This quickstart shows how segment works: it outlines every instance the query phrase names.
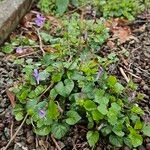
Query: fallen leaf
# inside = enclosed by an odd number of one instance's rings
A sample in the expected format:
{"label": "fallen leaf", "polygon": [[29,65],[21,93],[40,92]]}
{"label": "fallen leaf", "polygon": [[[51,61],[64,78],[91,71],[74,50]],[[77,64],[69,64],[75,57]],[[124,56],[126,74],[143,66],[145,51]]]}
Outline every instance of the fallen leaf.
{"label": "fallen leaf", "polygon": [[6,92],[7,95],[13,108],[15,107],[15,97],[14,93],[10,91],[7,89]]}
{"label": "fallen leaf", "polygon": [[122,44],[129,40],[130,39],[134,37],[132,36],[130,27],[126,26],[127,27],[115,27],[111,29],[112,34],[113,32],[113,37],[115,37],[119,38],[120,43]]}
{"label": "fallen leaf", "polygon": [[112,18],[108,20],[104,22],[104,23],[106,27],[111,29],[112,28],[119,26],[126,26],[129,22],[129,21],[125,19],[115,18],[116,19]]}

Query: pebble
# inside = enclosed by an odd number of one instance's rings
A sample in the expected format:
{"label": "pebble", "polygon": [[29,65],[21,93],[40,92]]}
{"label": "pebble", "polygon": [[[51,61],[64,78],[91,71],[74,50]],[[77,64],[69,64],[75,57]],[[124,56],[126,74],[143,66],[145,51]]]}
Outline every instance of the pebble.
{"label": "pebble", "polygon": [[27,143],[30,144],[34,142],[34,138],[33,134],[29,131],[28,131],[26,136],[27,138]]}
{"label": "pebble", "polygon": [[150,143],[149,143],[147,144],[146,145],[146,150],[150,150]]}
{"label": "pebble", "polygon": [[3,131],[4,127],[4,124],[2,123],[0,123],[0,131]]}

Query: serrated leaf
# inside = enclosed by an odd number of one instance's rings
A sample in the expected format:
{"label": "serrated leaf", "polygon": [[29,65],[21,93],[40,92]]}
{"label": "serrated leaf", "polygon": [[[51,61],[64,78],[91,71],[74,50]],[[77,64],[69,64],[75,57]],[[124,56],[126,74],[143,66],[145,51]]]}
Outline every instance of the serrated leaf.
{"label": "serrated leaf", "polygon": [[110,143],[115,146],[118,147],[122,147],[123,143],[123,139],[120,137],[114,135],[110,135],[109,138]]}
{"label": "serrated leaf", "polygon": [[69,0],[56,0],[57,12],[61,15],[66,11],[69,3]]}
{"label": "serrated leaf", "polygon": [[124,88],[120,83],[116,83],[113,88],[114,88],[115,92],[119,94],[123,92],[122,91],[124,90]]}
{"label": "serrated leaf", "polygon": [[98,110],[94,110],[93,112],[92,110],[92,114],[93,120],[98,121],[104,118],[104,117]]}
{"label": "serrated leaf", "polygon": [[64,81],[65,87],[65,91],[67,96],[70,94],[74,87],[74,83],[73,80],[67,79]]}
{"label": "serrated leaf", "polygon": [[109,76],[107,81],[109,86],[112,87],[117,83],[117,80],[115,76]]}
{"label": "serrated leaf", "polygon": [[145,136],[149,136],[150,138],[150,124],[145,124],[142,129],[142,131]]}
{"label": "serrated leaf", "polygon": [[50,95],[50,99],[54,100],[57,96],[58,95],[57,91],[53,88],[52,90],[51,88]]}
{"label": "serrated leaf", "polygon": [[99,104],[100,104],[97,109],[98,109],[98,111],[104,115],[106,115],[108,111],[107,108],[107,104],[109,103],[109,99],[106,97],[104,97],[99,100]]}
{"label": "serrated leaf", "polygon": [[49,77],[49,73],[45,70],[41,72],[40,71],[39,76],[40,80],[44,81],[45,80]]}
{"label": "serrated leaf", "polygon": [[77,112],[75,111],[70,110],[70,111],[67,112],[67,117],[69,118],[66,119],[66,123],[70,125],[73,125],[77,123],[81,118]]}
{"label": "serrated leaf", "polygon": [[138,105],[134,105],[131,110],[131,112],[141,115],[145,114],[144,113],[144,112]]}
{"label": "serrated leaf", "polygon": [[18,112],[17,114],[16,112],[15,118],[17,121],[21,121],[24,117],[23,116],[23,112]]}
{"label": "serrated leaf", "polygon": [[111,133],[112,129],[111,126],[107,125],[107,126],[101,129],[101,131],[103,134],[105,136]]}
{"label": "serrated leaf", "polygon": [[89,144],[91,148],[92,147],[96,145],[95,144],[98,142],[99,138],[99,134],[98,131],[88,131],[86,136]]}
{"label": "serrated leaf", "polygon": [[66,125],[62,124],[53,124],[52,126],[52,130],[51,131],[53,134],[55,138],[60,139],[67,133],[68,129],[68,127]]}
{"label": "serrated leaf", "polygon": [[119,123],[115,125],[112,130],[117,136],[122,137],[125,135],[123,131],[122,130],[122,123]]}
{"label": "serrated leaf", "polygon": [[142,136],[136,133],[136,131],[134,131],[130,133],[129,136],[128,136],[131,141],[131,142],[133,146],[133,147],[137,147],[141,145],[142,145],[143,141],[143,140]]}
{"label": "serrated leaf", "polygon": [[84,103],[84,108],[89,111],[94,110],[97,108],[96,104],[91,100],[86,100]]}
{"label": "serrated leaf", "polygon": [[135,124],[134,129],[142,129],[142,125],[143,126],[141,121],[139,120],[137,120]]}
{"label": "serrated leaf", "polygon": [[43,136],[45,136],[49,134],[51,130],[50,126],[43,126],[40,128],[38,128],[33,131],[38,135]]}
{"label": "serrated leaf", "polygon": [[64,97],[66,97],[65,88],[65,87],[62,81],[58,82],[59,83],[55,86],[55,90],[57,91],[57,93]]}
{"label": "serrated leaf", "polygon": [[13,46],[11,44],[7,43],[6,42],[5,46],[2,47],[2,51],[5,53],[7,53],[7,54],[12,52],[13,50]]}

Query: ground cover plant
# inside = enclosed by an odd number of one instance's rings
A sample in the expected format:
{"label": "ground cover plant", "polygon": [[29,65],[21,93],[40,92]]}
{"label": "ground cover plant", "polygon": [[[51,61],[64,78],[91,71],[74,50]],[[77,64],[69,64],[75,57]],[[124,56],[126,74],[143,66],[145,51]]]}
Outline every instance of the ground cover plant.
{"label": "ground cover plant", "polygon": [[[122,147],[125,145],[132,149],[142,145],[144,136],[150,136],[150,125],[142,120],[142,117],[145,113],[136,102],[140,101],[143,97],[143,95],[137,91],[138,85],[134,84],[131,79],[127,84],[122,84],[115,75],[112,75],[107,72],[108,68],[112,63],[116,63],[118,60],[117,56],[112,51],[108,56],[102,57],[99,55],[102,45],[105,44],[110,36],[110,29],[105,24],[105,19],[95,19],[95,16],[85,17],[82,13],[72,12],[77,8],[90,3],[88,0],[86,4],[82,1],[75,1],[63,0],[63,2],[58,0],[49,2],[49,0],[40,0],[38,7],[46,14],[36,13],[36,17],[32,20],[32,28],[38,35],[40,43],[39,48],[43,55],[40,59],[17,59],[13,62],[18,68],[22,67],[21,71],[22,77],[18,77],[18,83],[13,86],[9,90],[15,94],[17,101],[13,110],[13,114],[16,120],[20,121],[26,118],[26,123],[32,125],[34,131],[37,135],[44,136],[51,134],[57,139],[60,139],[66,136],[69,132],[71,127],[77,124],[81,124],[87,127],[86,138],[91,148],[94,148],[100,139],[104,137],[115,147]],[[119,1],[111,0],[98,4],[98,1],[93,1],[92,6],[95,10],[98,10],[98,16],[101,11],[106,18],[111,16],[120,17],[124,17],[132,20],[139,11],[143,9],[143,6],[140,6],[140,1],[135,1],[131,0],[127,1],[123,1],[116,6],[114,5]],[[26,46],[33,47],[38,44],[34,39],[26,38],[23,34],[22,38],[14,37],[11,38],[10,43],[4,43],[3,52],[10,53],[15,49],[18,56],[24,53],[24,49]],[[62,21],[54,26],[49,20],[47,15],[50,12],[56,15]],[[69,14],[69,9],[71,9],[71,15]]]}

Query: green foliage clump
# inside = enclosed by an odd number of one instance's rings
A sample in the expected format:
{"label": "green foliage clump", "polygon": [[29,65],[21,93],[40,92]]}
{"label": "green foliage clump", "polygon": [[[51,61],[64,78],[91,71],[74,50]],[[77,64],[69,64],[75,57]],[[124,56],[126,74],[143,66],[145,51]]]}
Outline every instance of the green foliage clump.
{"label": "green foliage clump", "polygon": [[[129,98],[128,91],[133,92],[136,90],[134,84],[130,84],[126,87],[119,83],[115,76],[108,75],[105,70],[108,65],[109,64],[117,60],[115,54],[109,54],[107,58],[102,58],[97,55],[100,46],[108,38],[108,31],[100,21],[94,22],[90,20],[82,20],[82,22],[77,14],[75,14],[67,20],[64,17],[62,27],[57,29],[57,31],[54,36],[49,34],[45,31],[40,30],[40,35],[44,44],[50,44],[53,49],[55,49],[55,52],[45,54],[41,60],[35,62],[31,59],[29,59],[22,64],[24,77],[19,84],[12,89],[15,94],[18,101],[13,112],[17,121],[22,120],[25,114],[28,114],[27,124],[33,125],[34,131],[37,134],[43,136],[47,135],[51,133],[58,139],[60,139],[67,134],[71,126],[80,123],[86,123],[88,128],[87,137],[88,142],[91,147],[95,146],[95,145],[102,136],[105,136],[109,139],[110,143],[116,147],[120,147],[127,144],[130,147],[136,147],[142,144],[143,140],[142,135],[142,130],[145,135],[149,136],[149,133],[145,131],[150,127],[142,122],[140,117],[145,113],[143,111],[134,101],[138,100],[138,95],[133,98]],[[25,60],[16,60],[14,64],[20,64]]]}
{"label": "green foliage clump", "polygon": [[39,4],[38,5],[41,10],[46,13],[53,12],[53,13],[61,15],[68,10],[69,3],[70,4],[75,7],[86,6],[90,6],[95,7],[95,10],[97,10],[97,13],[102,13],[104,18],[115,17],[121,17],[126,18],[130,20],[133,20],[135,16],[139,13],[144,10],[145,7],[149,6],[149,2],[148,1],[138,0],[100,0],[91,0],[93,1],[85,0],[87,1],[79,0],[52,0],[54,1],[46,0],[40,0]]}
{"label": "green foliage clump", "polygon": [[[34,62],[30,61],[25,65],[23,71],[24,75],[24,82],[13,88],[13,92],[15,93],[18,100],[18,103],[14,109],[14,115],[17,120],[22,120],[25,113],[29,115],[27,123],[33,125],[34,132],[39,135],[46,135],[52,132],[56,138],[60,139],[68,132],[71,126],[85,121],[89,130],[87,133],[87,139],[90,146],[94,146],[102,135],[108,137],[111,144],[117,147],[120,147],[125,144],[131,147],[136,147],[142,144],[143,140],[141,132],[148,136],[150,136],[146,131],[149,127],[148,125],[144,125],[140,118],[144,113],[142,109],[136,104],[133,102],[138,99],[138,95],[130,103],[127,92],[130,87],[125,87],[117,81],[116,76],[108,75],[103,69],[100,73],[99,64],[104,65],[103,63],[98,60],[98,56],[95,55],[92,57],[87,53],[83,60],[83,54],[76,57],[69,61],[66,61],[66,57],[62,58],[60,53],[46,54],[40,62]],[[34,69],[39,69],[39,74],[40,82],[38,85],[33,75]],[[41,110],[45,112],[44,118],[39,115]]]}
{"label": "green foliage clump", "polygon": [[99,7],[100,11],[102,12],[104,17],[106,18],[111,17],[124,17],[130,20],[133,20],[136,15],[140,12],[144,10],[144,6],[142,1],[140,0],[120,0],[122,1],[118,0],[101,0],[103,1],[98,1],[96,2]]}

